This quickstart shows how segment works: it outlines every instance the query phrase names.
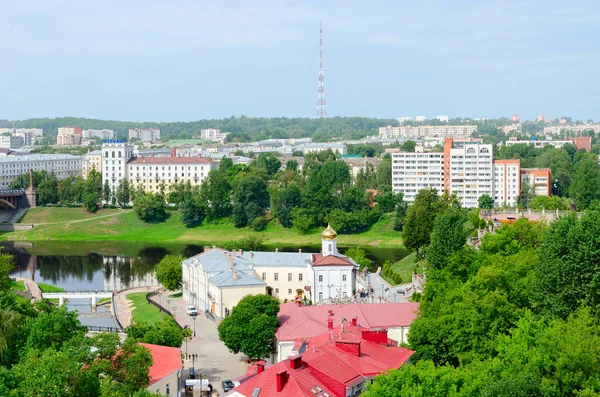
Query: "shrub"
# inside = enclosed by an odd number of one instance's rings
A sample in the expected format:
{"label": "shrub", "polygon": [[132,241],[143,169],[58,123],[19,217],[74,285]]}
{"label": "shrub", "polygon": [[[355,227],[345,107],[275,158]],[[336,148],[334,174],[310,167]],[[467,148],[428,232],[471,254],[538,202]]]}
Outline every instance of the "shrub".
{"label": "shrub", "polygon": [[252,221],[251,225],[252,229],[257,232],[263,230],[266,226],[268,222],[265,217],[257,217]]}

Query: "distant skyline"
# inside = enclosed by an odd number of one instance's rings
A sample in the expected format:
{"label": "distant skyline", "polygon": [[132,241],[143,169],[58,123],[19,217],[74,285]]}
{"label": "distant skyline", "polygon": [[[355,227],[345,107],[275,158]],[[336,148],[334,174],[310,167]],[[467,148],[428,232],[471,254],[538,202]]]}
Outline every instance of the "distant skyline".
{"label": "distant skyline", "polygon": [[401,1],[233,1],[226,2],[143,0],[88,2],[78,1],[5,0],[0,3],[4,34],[0,35],[0,119],[16,120],[37,117],[82,117],[130,121],[187,121],[245,115],[251,117],[316,117],[319,58],[319,20],[323,21],[325,87],[328,115],[392,118],[415,115],[493,118],[517,114],[532,121],[540,112],[547,118],[600,119],[600,71],[600,3],[596,1],[493,0],[480,2],[461,0]]}

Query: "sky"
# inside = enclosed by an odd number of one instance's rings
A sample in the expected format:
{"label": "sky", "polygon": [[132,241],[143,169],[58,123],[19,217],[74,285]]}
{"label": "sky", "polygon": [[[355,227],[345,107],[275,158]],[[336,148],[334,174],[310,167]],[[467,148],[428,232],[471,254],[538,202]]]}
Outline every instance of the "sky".
{"label": "sky", "polygon": [[391,118],[403,116],[499,117],[519,114],[522,119],[534,119],[540,112],[547,118],[600,119],[600,2],[596,0],[470,0],[392,1],[240,0],[108,0],[96,1],[0,0],[1,31],[0,43],[0,119],[17,120],[26,118],[67,116],[136,121],[185,121],[246,115],[250,117],[315,117],[319,60],[319,21],[323,22],[325,90],[328,115]]}

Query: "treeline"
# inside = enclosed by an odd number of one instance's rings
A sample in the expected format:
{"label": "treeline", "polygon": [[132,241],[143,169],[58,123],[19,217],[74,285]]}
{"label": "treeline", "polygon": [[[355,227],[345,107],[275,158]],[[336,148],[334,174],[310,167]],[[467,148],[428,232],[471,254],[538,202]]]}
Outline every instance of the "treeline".
{"label": "treeline", "polygon": [[[60,118],[41,118],[22,120],[15,123],[15,128],[44,128],[44,136],[56,136],[58,128],[62,126],[75,126],[84,129],[113,129],[119,138],[128,139],[128,130],[132,128],[149,127],[160,128],[162,139],[176,138],[183,139],[199,136],[201,129],[216,128],[222,131],[232,133],[228,139],[234,141],[246,141],[273,138],[294,138],[311,137],[316,141],[326,141],[337,138],[359,139],[366,136],[378,134],[378,127],[388,125],[397,125],[397,121],[393,119],[378,119],[359,117],[333,117],[325,119],[297,118],[253,118],[244,116],[238,117],[231,117],[222,119],[210,119],[187,122],[132,122],[68,117]],[[7,120],[0,120],[0,127],[12,127],[12,122]]]}
{"label": "treeline", "polygon": [[[410,348],[415,351],[410,363],[377,377],[372,385],[367,386],[366,397],[393,396],[595,396],[600,392],[600,325],[598,321],[600,303],[598,299],[600,263],[600,206],[594,206],[581,215],[571,213],[548,225],[531,223],[523,217],[513,225],[506,225],[484,237],[478,250],[465,244],[470,229],[465,211],[455,205],[443,206],[440,198],[433,198],[431,194],[420,193],[422,204],[430,203],[437,215],[423,220],[423,224],[433,222],[425,251],[427,260],[427,282],[420,303],[419,315],[413,323],[408,337]],[[414,210],[408,209],[406,229],[413,227],[409,222]]]}
{"label": "treeline", "polygon": [[372,166],[360,171],[354,182],[349,167],[331,151],[315,154],[306,155],[304,165],[301,170],[296,160],[289,160],[283,168],[279,159],[272,155],[261,154],[248,165],[233,164],[230,158],[222,158],[218,171],[213,169],[200,187],[182,183],[172,185],[168,190],[164,186],[158,194],[136,191],[133,200],[133,207],[143,221],[160,222],[167,214],[165,207],[166,203],[177,206],[182,212],[183,223],[188,227],[195,227],[205,222],[220,222],[229,218],[235,227],[251,227],[257,231],[262,230],[269,222],[276,221],[286,228],[295,227],[300,233],[305,233],[318,226],[329,224],[340,233],[358,233],[367,229],[378,220],[383,213],[397,211],[396,228],[400,230],[406,207],[401,195],[393,194],[391,190],[391,161],[385,158],[376,168]]}

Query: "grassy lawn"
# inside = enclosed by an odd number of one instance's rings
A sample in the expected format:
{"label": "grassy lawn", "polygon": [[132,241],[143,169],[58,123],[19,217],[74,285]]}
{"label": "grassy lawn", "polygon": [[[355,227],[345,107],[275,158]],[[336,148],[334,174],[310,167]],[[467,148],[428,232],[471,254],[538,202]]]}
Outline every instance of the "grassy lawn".
{"label": "grassy lawn", "polygon": [[133,293],[126,295],[127,299],[133,302],[133,307],[132,316],[134,321],[139,322],[143,322],[151,324],[159,322],[167,318],[168,316],[160,311],[160,310],[146,301],[146,292],[141,292],[137,293]]}
{"label": "grassy lawn", "polygon": [[29,210],[19,222],[29,224],[49,223],[68,222],[78,220],[92,219],[98,217],[127,211],[128,210],[114,209],[102,209],[94,213],[90,213],[83,208],[51,207],[37,207]]}
{"label": "grassy lawn", "polygon": [[10,284],[10,288],[14,290],[21,291],[25,291],[26,289],[25,285],[23,281],[11,281]]}
{"label": "grassy lawn", "polygon": [[[88,219],[81,222],[36,225],[32,230],[11,232],[2,236],[6,240],[35,242],[42,241],[67,241],[80,242],[85,241],[94,242],[107,241],[161,243],[191,243],[199,245],[217,245],[242,239],[251,234],[257,233],[248,228],[237,229],[229,221],[218,224],[207,224],[196,228],[188,229],[183,226],[180,213],[176,211],[169,211],[170,217],[164,222],[157,224],[146,223],[138,219],[137,215],[132,210],[100,210],[97,215],[87,214],[85,210],[76,208],[50,208],[30,209],[23,221],[27,223],[45,222],[49,223],[79,219]],[[368,231],[353,235],[338,235],[338,246],[359,245],[365,247],[386,247],[390,248],[403,247],[400,233],[393,230],[394,217],[387,213]],[[319,246],[322,227],[317,228],[303,236],[294,229],[286,229],[272,220],[259,234],[266,239],[266,245],[271,248],[286,246]],[[97,216],[111,214],[117,212],[115,216],[96,220]]]}
{"label": "grassy lawn", "polygon": [[99,305],[110,302],[111,300],[111,298],[104,298],[100,299],[97,303]]}
{"label": "grassy lawn", "polygon": [[178,292],[180,293],[175,293],[168,296],[171,298],[181,298],[182,296],[182,292]]}
{"label": "grassy lawn", "polygon": [[[416,253],[413,252],[397,262],[392,265],[392,270],[397,273],[402,277],[402,283],[407,283],[411,282],[412,278],[412,273],[416,271],[418,273],[422,275],[426,260],[422,260],[415,262],[416,257]],[[382,273],[382,277],[386,279],[391,285],[396,285],[388,278],[383,276]]]}
{"label": "grassy lawn", "polygon": [[65,289],[52,285],[38,282],[37,284],[41,291],[44,292],[50,292],[48,293],[55,292],[63,292],[64,290]]}

